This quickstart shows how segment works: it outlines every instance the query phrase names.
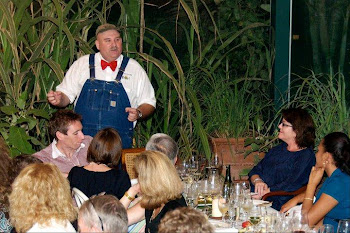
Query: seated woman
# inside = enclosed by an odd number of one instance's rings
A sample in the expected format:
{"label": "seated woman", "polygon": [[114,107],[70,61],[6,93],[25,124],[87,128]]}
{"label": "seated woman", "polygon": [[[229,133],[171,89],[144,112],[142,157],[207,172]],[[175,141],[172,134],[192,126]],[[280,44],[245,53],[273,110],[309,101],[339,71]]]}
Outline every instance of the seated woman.
{"label": "seated woman", "polygon": [[75,232],[74,227],[69,223],[76,219],[76,210],[72,203],[72,201],[69,184],[67,180],[56,166],[52,164],[47,164],[40,163],[36,164],[31,164],[24,168],[15,180],[12,186],[12,191],[9,197],[10,209],[10,219],[17,232]]}
{"label": "seated woman", "polygon": [[[290,203],[303,203],[302,207],[302,211],[308,213],[309,226],[327,224],[332,224],[336,230],[337,228],[339,219],[350,219],[350,139],[346,134],[339,132],[335,132],[325,136],[318,147],[318,151],[316,155],[316,166],[312,168],[309,179],[306,191],[302,194],[295,197],[286,204],[286,206]],[[320,182],[325,172],[328,177],[324,182],[316,195],[316,200],[313,204],[313,198],[315,194],[316,188]]]}
{"label": "seated woman", "polygon": [[[260,198],[268,192],[281,190],[286,191],[294,191],[307,184],[308,178],[311,168],[315,163],[315,156],[313,151],[313,147],[315,138],[315,129],[313,120],[306,110],[298,108],[291,108],[282,111],[282,121],[279,126],[279,133],[278,138],[284,142],[271,149],[265,156],[249,173],[249,177],[252,184],[252,190],[258,194],[253,198]],[[273,202],[272,207],[277,210],[280,210],[281,206],[290,199],[293,197],[285,196],[271,196],[268,200]]]}
{"label": "seated woman", "polygon": [[146,219],[146,228],[145,232],[158,232],[158,225],[160,221],[168,211],[181,207],[186,206],[186,203],[182,195],[183,187],[182,182],[173,164],[167,156],[160,152],[154,151],[145,151],[135,158],[135,163],[134,168],[138,176],[138,184],[129,189],[121,200],[124,206],[128,207],[130,203],[135,197],[138,192],[141,191],[142,195],[141,201],[129,209],[127,210],[129,223],[127,224],[131,225],[144,219]]}
{"label": "seated woman", "polygon": [[79,210],[78,224],[80,232],[127,232],[128,226],[128,220],[126,211],[124,207],[116,197],[112,195],[104,195],[100,196],[96,196],[90,199],[83,204]]}
{"label": "seated woman", "polygon": [[11,169],[12,163],[11,159],[9,155],[9,151],[7,146],[2,138],[0,138],[0,182],[0,232],[10,232],[12,228],[12,227],[9,221],[9,217],[8,215],[9,209],[8,196],[11,191],[11,182],[9,176],[9,172]]}
{"label": "seated woman", "polygon": [[121,157],[122,146],[121,139],[117,131],[112,128],[106,128],[99,131],[94,137],[89,146],[87,153],[87,160],[89,164],[83,167],[73,167],[69,173],[68,178],[71,188],[75,187],[82,191],[88,197],[104,192],[116,196],[119,200],[131,186],[130,179],[127,173],[123,170],[117,169],[118,163]]}

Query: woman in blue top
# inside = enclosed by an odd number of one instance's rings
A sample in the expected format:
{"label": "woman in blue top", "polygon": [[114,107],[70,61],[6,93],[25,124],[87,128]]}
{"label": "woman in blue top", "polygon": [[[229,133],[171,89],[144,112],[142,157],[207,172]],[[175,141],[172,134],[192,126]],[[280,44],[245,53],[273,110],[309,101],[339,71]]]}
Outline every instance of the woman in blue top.
{"label": "woman in blue top", "polygon": [[[260,198],[267,193],[271,191],[277,191],[281,190],[286,191],[294,191],[307,184],[310,171],[315,162],[315,156],[313,150],[315,135],[315,129],[313,119],[306,110],[298,108],[290,108],[282,111],[282,121],[279,126],[279,133],[278,138],[284,142],[271,149],[265,156],[249,173],[249,177],[252,184],[252,190],[258,194],[253,198]],[[268,198],[268,200],[273,202],[272,207],[279,211],[283,204],[293,197],[290,196],[273,196]]]}
{"label": "woman in blue top", "polygon": [[[339,132],[335,132],[325,136],[318,147],[318,151],[316,155],[316,166],[313,167],[310,174],[309,181],[303,200],[302,211],[308,212],[309,226],[327,224],[332,224],[336,230],[337,228],[339,219],[350,219],[350,139],[346,134]],[[313,199],[317,185],[319,184],[325,171],[328,177],[317,194],[315,203],[313,203]]]}

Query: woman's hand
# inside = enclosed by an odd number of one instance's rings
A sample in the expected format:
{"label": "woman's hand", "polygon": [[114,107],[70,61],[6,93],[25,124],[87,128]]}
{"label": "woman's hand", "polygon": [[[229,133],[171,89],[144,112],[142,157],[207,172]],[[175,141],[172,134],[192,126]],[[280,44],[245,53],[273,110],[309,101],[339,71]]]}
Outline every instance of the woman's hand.
{"label": "woman's hand", "polygon": [[257,193],[257,194],[260,198],[267,193],[271,191],[270,190],[267,184],[260,180],[255,182],[255,193]]}
{"label": "woman's hand", "polygon": [[309,177],[309,182],[308,184],[316,187],[320,182],[323,176],[324,172],[324,168],[322,167],[317,167],[313,166]]}
{"label": "woman's hand", "polygon": [[298,202],[297,198],[293,198],[291,199],[283,205],[282,206],[280,212],[283,213],[287,212],[290,209],[298,204]]}
{"label": "woman's hand", "polygon": [[129,188],[128,193],[130,195],[133,197],[135,197],[137,194],[141,192],[140,187],[140,186],[138,183],[134,185]]}
{"label": "woman's hand", "polygon": [[305,191],[301,193],[291,199],[283,205],[282,206],[280,212],[283,213],[287,212],[290,209],[300,203],[302,203],[305,196]]}

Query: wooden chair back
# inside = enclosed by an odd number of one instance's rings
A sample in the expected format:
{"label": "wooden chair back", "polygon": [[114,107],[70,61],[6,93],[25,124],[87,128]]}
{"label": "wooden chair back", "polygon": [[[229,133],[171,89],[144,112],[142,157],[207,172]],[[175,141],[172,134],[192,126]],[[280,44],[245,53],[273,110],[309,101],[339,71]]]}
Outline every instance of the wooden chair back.
{"label": "wooden chair back", "polygon": [[145,148],[131,148],[129,149],[123,149],[122,152],[122,164],[123,168],[128,174],[131,180],[136,178],[136,175],[134,169],[134,158],[139,155],[139,154],[145,150]]}
{"label": "wooden chair back", "polygon": [[266,200],[268,197],[273,196],[295,196],[305,191],[307,187],[307,185],[303,186],[297,190],[291,192],[283,191],[273,191],[266,194],[262,197],[262,200]]}

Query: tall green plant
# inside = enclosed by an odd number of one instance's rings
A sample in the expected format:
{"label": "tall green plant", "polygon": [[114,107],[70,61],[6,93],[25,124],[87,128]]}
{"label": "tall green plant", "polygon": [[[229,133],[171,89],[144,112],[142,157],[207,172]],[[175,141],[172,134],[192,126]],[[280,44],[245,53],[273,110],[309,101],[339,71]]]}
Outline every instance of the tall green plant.
{"label": "tall green plant", "polygon": [[344,67],[346,60],[347,37],[349,32],[350,10],[350,5],[348,0],[330,1],[332,0],[308,0],[306,3],[309,15],[309,23],[311,43],[313,54],[313,68],[315,73],[329,73],[333,70],[337,70],[342,73],[344,72]]}
{"label": "tall green plant", "polygon": [[1,43],[0,48],[0,73],[1,79],[0,88],[2,93],[1,104],[1,127],[0,131],[10,148],[13,156],[22,153],[31,153],[47,145],[49,140],[46,124],[50,114],[55,110],[50,108],[46,100],[46,93],[58,83],[62,81],[67,66],[75,60],[77,55],[85,54],[92,51],[93,41],[87,41],[87,35],[90,28],[102,15],[96,8],[101,1],[84,1],[72,0],[68,2],[60,0],[39,0],[35,1],[29,0],[20,1],[13,0],[11,1],[0,1],[0,37]]}
{"label": "tall green plant", "polygon": [[291,84],[292,88],[291,92],[294,93],[291,97],[292,100],[290,105],[307,109],[313,118],[316,126],[316,129],[317,143],[327,134],[336,131],[341,131],[349,135],[350,133],[350,105],[346,101],[346,89],[344,76],[341,73],[324,75],[315,73],[311,71],[310,75],[306,77],[298,77],[295,82]]}

